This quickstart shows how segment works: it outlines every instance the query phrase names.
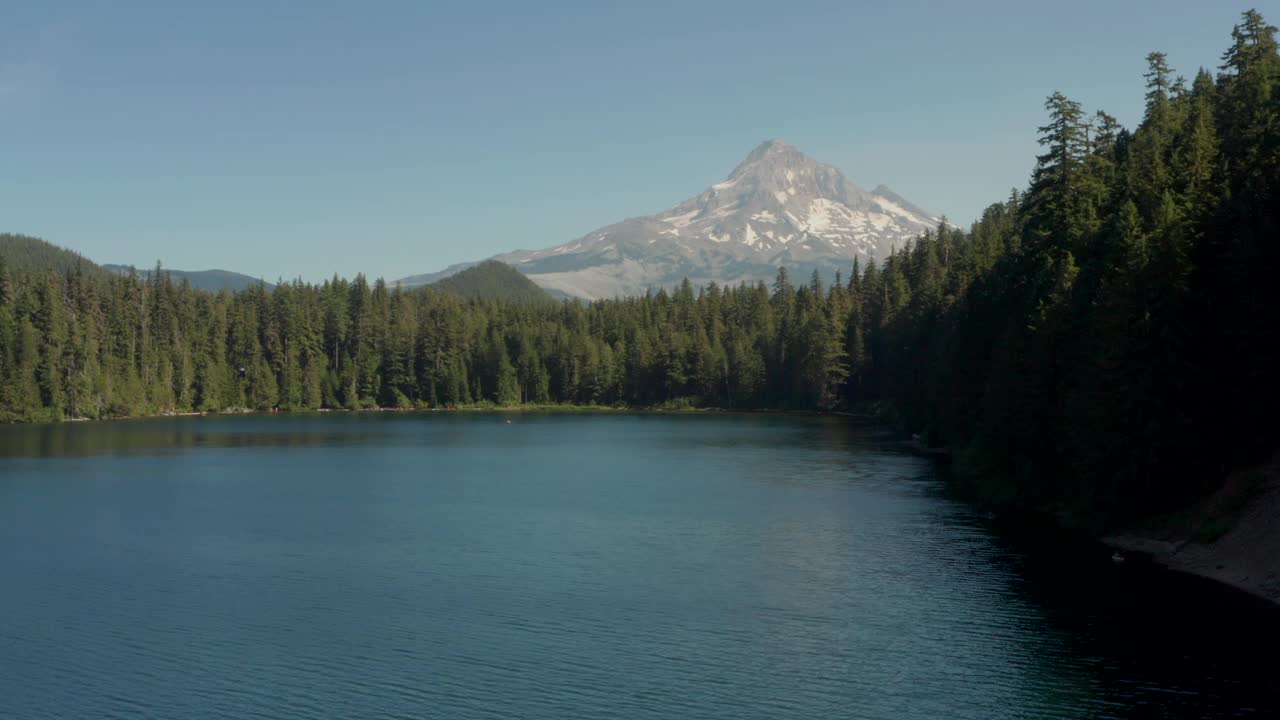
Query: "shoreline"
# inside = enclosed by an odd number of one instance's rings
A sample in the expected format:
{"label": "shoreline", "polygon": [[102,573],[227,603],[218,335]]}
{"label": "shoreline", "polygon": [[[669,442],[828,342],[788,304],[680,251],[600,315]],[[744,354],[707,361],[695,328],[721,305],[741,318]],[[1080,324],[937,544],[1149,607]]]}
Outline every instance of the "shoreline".
{"label": "shoreline", "polygon": [[1273,571],[1263,570],[1260,574],[1252,575],[1234,555],[1223,553],[1210,547],[1186,543],[1182,544],[1128,535],[1113,535],[1098,539],[1110,549],[1149,557],[1152,562],[1165,570],[1208,580],[1242,592],[1280,608],[1280,586]]}
{"label": "shoreline", "polygon": [[360,408],[323,408],[288,410],[259,410],[244,408],[234,408],[212,411],[165,412],[93,418],[83,417],[66,417],[56,420],[14,421],[0,422],[0,427],[29,425],[73,423],[77,424],[182,417],[274,416],[283,415],[303,415],[341,413],[388,413],[421,414],[466,412],[477,413],[481,412],[526,414],[531,413],[632,414],[750,414],[792,416],[834,416],[854,418],[876,419],[873,414],[851,412],[844,410],[834,411],[757,408],[629,406],[574,405],[570,404],[527,404],[515,406],[496,406],[472,405],[445,407],[416,407],[402,408],[382,407]]}
{"label": "shoreline", "polygon": [[1201,577],[1236,589],[1280,606],[1280,452],[1260,466],[1232,474],[1217,492],[1181,512],[1156,518],[1147,523],[1098,538],[1103,544],[1115,550],[1149,558],[1156,564],[1169,570]]}

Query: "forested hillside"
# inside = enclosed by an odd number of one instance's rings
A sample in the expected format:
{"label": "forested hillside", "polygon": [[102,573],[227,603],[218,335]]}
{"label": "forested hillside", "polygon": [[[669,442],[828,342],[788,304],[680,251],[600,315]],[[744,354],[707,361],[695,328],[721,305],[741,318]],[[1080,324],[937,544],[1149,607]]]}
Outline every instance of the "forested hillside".
{"label": "forested hillside", "polygon": [[[222,270],[186,271],[166,269],[172,282],[180,283],[186,280],[193,288],[215,292],[226,290],[237,292],[264,284],[267,290],[273,289],[274,285],[257,278],[239,273]],[[140,270],[133,266],[107,264],[102,266],[104,269],[121,274],[147,274],[150,270]]]}
{"label": "forested hillside", "polygon": [[49,271],[68,273],[75,271],[87,273],[98,273],[103,272],[101,268],[77,253],[57,246],[38,238],[18,234],[0,233],[0,258],[4,261],[11,272],[26,273]]}
{"label": "forested hillside", "polygon": [[487,260],[434,283],[430,286],[437,290],[454,294],[464,298],[504,301],[514,303],[547,302],[551,300],[551,296],[523,274],[510,266],[495,260]]}
{"label": "forested hillside", "polygon": [[430,289],[394,290],[361,277],[216,295],[179,286],[162,273],[144,278],[107,276],[73,263],[43,267],[0,254],[0,347],[0,418],[15,420],[132,415],[170,410],[544,403],[681,404],[735,408],[831,408],[873,403],[954,455],[967,476],[982,479],[986,494],[1042,505],[1120,510],[1182,500],[1217,480],[1226,466],[1250,461],[1275,445],[1280,382],[1277,320],[1280,260],[1280,65],[1273,29],[1254,11],[1244,15],[1216,75],[1202,69],[1187,83],[1156,53],[1149,55],[1145,118],[1134,132],[1058,93],[1051,95],[1031,186],[988,208],[968,232],[944,226],[826,289],[816,278],[795,284],[781,271],[773,286],[706,287],[595,303],[532,304],[464,298]]}

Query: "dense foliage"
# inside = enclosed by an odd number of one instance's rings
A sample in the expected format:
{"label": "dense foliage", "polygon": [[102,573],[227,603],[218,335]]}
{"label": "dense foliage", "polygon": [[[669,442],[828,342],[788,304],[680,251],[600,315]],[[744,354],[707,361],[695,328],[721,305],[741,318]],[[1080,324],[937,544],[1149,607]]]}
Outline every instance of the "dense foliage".
{"label": "dense foliage", "polygon": [[582,305],[467,299],[433,289],[401,290],[362,278],[213,294],[172,282],[165,273],[112,277],[75,262],[44,271],[0,270],[0,419],[96,417],[188,410],[546,403],[821,408],[877,403],[934,444],[948,446],[972,477],[994,478],[1021,501],[1113,509],[1134,507],[1155,496],[1173,501],[1198,491],[1228,463],[1243,462],[1273,446],[1280,386],[1277,316],[1280,261],[1280,61],[1272,28],[1250,11],[1236,30],[1217,77],[1202,69],[1188,87],[1156,52],[1149,56],[1145,118],[1134,132],[1058,93],[1049,97],[1040,155],[1029,189],[989,208],[968,232],[944,224],[913,244],[825,289],[817,276],[797,285],[781,270],[773,286],[706,287]]}
{"label": "dense foliage", "polygon": [[1144,119],[1132,134],[1103,112],[1088,115],[1078,103],[1055,92],[1046,103],[1050,121],[1040,129],[1043,149],[1027,191],[989,209],[967,234],[943,230],[890,260],[872,281],[881,286],[874,299],[855,309],[858,359],[854,385],[860,395],[891,399],[907,427],[922,429],[930,441],[951,447],[970,477],[993,479],[1022,501],[1120,509],[1149,507],[1155,499],[1176,503],[1221,478],[1225,466],[1249,462],[1275,447],[1280,383],[1277,319],[1280,308],[1280,66],[1274,29],[1254,10],[1245,14],[1216,78],[1202,69],[1189,85],[1170,70],[1162,53],[1149,54]]}

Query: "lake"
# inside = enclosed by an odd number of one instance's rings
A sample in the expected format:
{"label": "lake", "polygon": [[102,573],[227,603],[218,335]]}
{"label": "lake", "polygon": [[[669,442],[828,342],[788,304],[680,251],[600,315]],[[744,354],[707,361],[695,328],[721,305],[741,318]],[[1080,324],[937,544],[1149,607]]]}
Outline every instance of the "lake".
{"label": "lake", "polygon": [[1271,657],[1280,637],[1273,609],[1208,583],[1154,570],[1113,566],[1104,554],[1053,537],[1008,531],[947,492],[935,466],[877,427],[841,418],[738,415],[386,414],[366,413],[161,419],[0,428],[0,718],[313,718],[994,718],[1265,717],[1280,711]]}

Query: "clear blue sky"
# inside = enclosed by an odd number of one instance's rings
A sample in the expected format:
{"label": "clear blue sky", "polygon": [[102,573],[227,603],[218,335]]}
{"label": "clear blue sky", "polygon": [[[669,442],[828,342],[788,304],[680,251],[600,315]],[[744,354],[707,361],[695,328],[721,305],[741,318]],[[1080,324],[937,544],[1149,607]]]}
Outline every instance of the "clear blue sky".
{"label": "clear blue sky", "polygon": [[[1215,0],[1156,2],[751,2],[274,2],[0,2],[0,230],[38,235],[102,261],[191,269],[226,268],[274,279],[363,272],[395,278],[509,250],[557,245],[617,219],[658,211],[720,180],[762,139],[781,137],[868,187],[880,183],[962,224],[1029,177],[1044,96],[1057,89],[1132,126],[1140,114],[1144,55],[1158,48],[1189,78],[1200,65],[1216,66],[1243,6]],[[1273,22],[1280,21],[1280,1],[1255,4]]]}

